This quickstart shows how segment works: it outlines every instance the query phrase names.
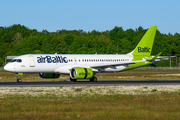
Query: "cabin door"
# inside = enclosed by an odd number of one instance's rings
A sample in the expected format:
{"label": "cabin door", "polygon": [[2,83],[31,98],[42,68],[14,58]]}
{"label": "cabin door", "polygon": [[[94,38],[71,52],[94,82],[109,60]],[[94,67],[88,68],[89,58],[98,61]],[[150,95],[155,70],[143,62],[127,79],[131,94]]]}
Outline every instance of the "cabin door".
{"label": "cabin door", "polygon": [[30,63],[30,67],[35,67],[35,65],[34,56],[29,56]]}

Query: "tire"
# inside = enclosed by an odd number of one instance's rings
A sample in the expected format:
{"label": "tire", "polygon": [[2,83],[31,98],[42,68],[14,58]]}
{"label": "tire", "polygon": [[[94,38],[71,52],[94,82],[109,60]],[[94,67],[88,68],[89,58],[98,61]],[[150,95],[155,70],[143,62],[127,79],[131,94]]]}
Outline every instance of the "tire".
{"label": "tire", "polygon": [[78,80],[76,79],[72,79],[70,76],[70,81],[75,82]]}
{"label": "tire", "polygon": [[73,82],[76,82],[77,80],[78,79],[73,79]]}
{"label": "tire", "polygon": [[18,82],[22,82],[22,80],[18,78],[17,81]]}
{"label": "tire", "polygon": [[93,82],[94,81],[93,77],[94,78],[93,76],[90,80],[90,82]]}
{"label": "tire", "polygon": [[95,76],[91,78],[90,81],[91,82],[97,82],[97,76],[96,78]]}
{"label": "tire", "polygon": [[97,82],[97,77],[94,76],[94,82]]}

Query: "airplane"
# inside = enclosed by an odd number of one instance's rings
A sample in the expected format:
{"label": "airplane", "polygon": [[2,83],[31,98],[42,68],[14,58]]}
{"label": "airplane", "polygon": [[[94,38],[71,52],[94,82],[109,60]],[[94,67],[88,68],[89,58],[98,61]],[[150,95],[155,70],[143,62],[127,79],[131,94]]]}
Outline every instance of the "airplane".
{"label": "airplane", "polygon": [[127,54],[32,54],[22,55],[17,57],[13,59],[7,64],[5,65],[4,70],[15,73],[19,76],[18,77],[17,82],[21,82],[21,76],[25,73],[39,73],[39,77],[42,78],[59,78],[60,74],[66,74],[70,75],[70,81],[76,82],[78,78],[79,79],[88,79],[92,82],[96,82],[98,78],[94,76],[98,73],[105,72],[118,72],[128,70],[151,64],[166,58],[159,57],[161,53],[160,53],[155,56],[151,56],[151,53],[156,32],[157,26],[151,26],[144,35],[141,40],[133,51]]}

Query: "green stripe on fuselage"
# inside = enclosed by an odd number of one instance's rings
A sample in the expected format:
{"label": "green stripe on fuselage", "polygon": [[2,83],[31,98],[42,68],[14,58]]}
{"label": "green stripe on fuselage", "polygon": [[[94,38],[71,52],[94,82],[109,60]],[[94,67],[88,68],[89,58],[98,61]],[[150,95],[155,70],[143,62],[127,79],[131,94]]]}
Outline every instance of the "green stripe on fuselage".
{"label": "green stripe on fuselage", "polygon": [[124,71],[137,68],[143,66],[151,64],[152,63],[147,61],[145,62],[136,62],[138,63],[127,65],[129,66],[125,68],[121,71]]}

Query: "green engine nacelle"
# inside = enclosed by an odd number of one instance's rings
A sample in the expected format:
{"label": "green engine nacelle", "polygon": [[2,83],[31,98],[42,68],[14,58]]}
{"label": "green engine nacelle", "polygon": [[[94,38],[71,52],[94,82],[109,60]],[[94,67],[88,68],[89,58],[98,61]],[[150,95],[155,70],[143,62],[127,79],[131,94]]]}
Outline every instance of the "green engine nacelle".
{"label": "green engine nacelle", "polygon": [[42,78],[59,78],[60,74],[50,73],[39,73],[39,77]]}
{"label": "green engine nacelle", "polygon": [[91,68],[85,68],[79,67],[75,67],[71,69],[70,73],[70,77],[73,79],[91,79],[93,76],[93,72]]}

